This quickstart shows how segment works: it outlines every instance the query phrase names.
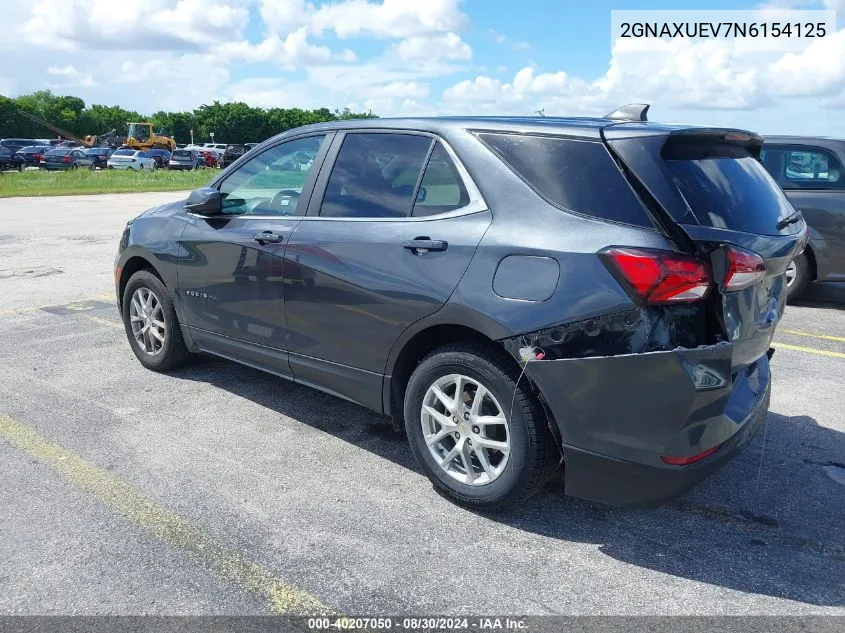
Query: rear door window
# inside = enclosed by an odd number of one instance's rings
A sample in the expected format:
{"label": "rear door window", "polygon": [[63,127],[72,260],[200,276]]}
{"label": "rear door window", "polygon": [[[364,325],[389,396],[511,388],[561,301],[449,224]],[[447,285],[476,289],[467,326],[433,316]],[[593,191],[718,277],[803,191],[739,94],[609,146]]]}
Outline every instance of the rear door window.
{"label": "rear door window", "polygon": [[834,153],[824,148],[788,145],[771,145],[767,143],[761,152],[761,161],[767,170],[783,189],[808,189],[841,190],[845,189],[845,178],[841,161]]}
{"label": "rear door window", "polygon": [[414,196],[420,176],[433,140],[426,136],[392,133],[348,133],[344,139],[328,181],[320,213],[324,217],[352,217],[367,218],[406,217],[410,215],[414,204]]}
{"label": "rear door window", "polygon": [[412,215],[416,217],[433,215],[449,212],[467,205],[469,201],[469,196],[455,165],[448,153],[441,143],[437,143],[426,166],[420,186],[415,199]]}
{"label": "rear door window", "polygon": [[654,224],[602,142],[548,136],[494,133],[479,133],[478,137],[539,194],[552,204],[566,210],[604,220],[653,228]]}

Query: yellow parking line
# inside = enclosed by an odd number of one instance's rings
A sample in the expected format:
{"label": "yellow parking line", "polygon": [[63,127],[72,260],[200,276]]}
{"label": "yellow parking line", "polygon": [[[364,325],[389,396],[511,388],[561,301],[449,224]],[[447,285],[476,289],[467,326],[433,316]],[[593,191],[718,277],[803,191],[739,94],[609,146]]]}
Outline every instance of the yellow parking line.
{"label": "yellow parking line", "polygon": [[845,337],[840,337],[829,335],[819,334],[789,329],[779,329],[778,332],[783,333],[806,337],[815,338],[840,342],[845,342]]}
{"label": "yellow parking line", "polygon": [[79,456],[48,440],[26,425],[0,414],[0,438],[6,441],[47,466],[70,482],[92,494],[113,511],[151,533],[167,545],[185,550],[207,568],[243,590],[266,600],[270,610],[278,614],[308,615],[313,614],[331,614],[331,610],[310,594],[283,581],[261,566],[228,549],[204,535],[184,519],[172,513],[152,499],[146,498],[128,484],[105,470],[90,464]]}
{"label": "yellow parking line", "polygon": [[845,353],[819,349],[815,348],[793,345],[777,342],[773,342],[772,345],[776,348],[803,352],[839,358],[845,358]]}

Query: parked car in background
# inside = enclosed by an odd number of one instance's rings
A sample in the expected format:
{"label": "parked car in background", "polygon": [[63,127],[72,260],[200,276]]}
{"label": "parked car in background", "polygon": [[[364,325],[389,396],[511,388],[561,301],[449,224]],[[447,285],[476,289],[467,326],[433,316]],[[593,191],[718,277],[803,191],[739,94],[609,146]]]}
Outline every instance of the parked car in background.
{"label": "parked car in background", "polygon": [[13,165],[13,159],[15,155],[14,151],[8,147],[0,146],[0,171],[7,171],[13,169],[18,169],[17,165]]}
{"label": "parked car in background", "polygon": [[736,456],[762,425],[769,405],[771,341],[786,303],[786,267],[806,244],[808,228],[759,161],[762,137],[740,130],[653,124],[644,120],[645,107],[628,107],[605,118],[454,118],[333,121],[291,130],[268,141],[186,199],[159,207],[128,222],[117,249],[115,289],[130,348],[145,367],[162,372],[185,362],[192,352],[214,353],[345,398],[392,417],[405,428],[414,456],[435,487],[456,501],[475,508],[491,508],[522,500],[541,490],[556,469],[564,468],[566,493],[613,504],[656,504],[688,488]]}
{"label": "parked car in background", "polygon": [[198,151],[205,162],[205,167],[211,168],[218,167],[220,158],[216,152],[212,150],[205,149]]}
{"label": "parked car in background", "polygon": [[93,167],[103,169],[107,168],[109,158],[115,150],[109,148],[97,147],[85,149],[85,153],[93,158]]}
{"label": "parked car in background", "polygon": [[804,252],[797,256],[786,272],[790,298],[800,297],[811,281],[845,281],[845,167],[845,141],[827,138],[786,136],[766,136],[761,155],[762,163],[784,191],[795,208],[802,213],[810,231],[810,240]]}
{"label": "parked car in background", "polygon": [[22,148],[17,151],[16,156],[19,160],[17,167],[21,169],[27,167],[39,167],[44,154],[51,149],[49,146],[37,145]]}
{"label": "parked car in background", "polygon": [[40,162],[39,166],[44,169],[49,170],[75,170],[79,168],[84,168],[93,169],[93,158],[87,155],[83,150],[68,148],[53,148],[45,151]]}
{"label": "parked car in background", "polygon": [[38,145],[38,142],[34,139],[14,138],[0,139],[0,146],[8,148],[14,151],[16,151],[24,147]]}
{"label": "parked car in background", "polygon": [[205,158],[200,155],[196,150],[186,149],[178,149],[174,150],[168,163],[168,168],[176,170],[194,170],[205,166]]}
{"label": "parked car in background", "polygon": [[156,162],[148,152],[135,150],[128,148],[123,148],[115,151],[109,158],[107,162],[107,169],[114,169],[153,170],[156,168]]}
{"label": "parked car in background", "polygon": [[225,151],[228,145],[224,143],[203,143],[202,148],[206,150],[211,151],[221,156]]}
{"label": "parked car in background", "polygon": [[167,166],[171,157],[171,153],[167,150],[159,149],[151,149],[146,151],[155,160],[157,168],[162,168]]}
{"label": "parked car in background", "polygon": [[225,168],[232,164],[236,160],[246,153],[247,149],[244,144],[229,144],[226,148],[222,156],[221,167]]}

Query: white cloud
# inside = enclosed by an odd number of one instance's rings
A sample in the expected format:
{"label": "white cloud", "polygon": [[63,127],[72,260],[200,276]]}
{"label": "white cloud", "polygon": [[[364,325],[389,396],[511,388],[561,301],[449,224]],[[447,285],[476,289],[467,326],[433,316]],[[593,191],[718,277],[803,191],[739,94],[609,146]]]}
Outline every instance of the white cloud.
{"label": "white cloud", "polygon": [[142,2],[116,2],[112,0],[35,0],[30,9],[29,18],[24,21],[21,32],[25,41],[44,47],[68,50],[81,49],[154,50],[171,49],[189,49],[225,41],[243,30],[250,18],[245,0],[146,0]]}
{"label": "white cloud", "polygon": [[307,24],[316,9],[313,4],[304,0],[261,0],[259,14],[268,31],[286,33]]}
{"label": "white cloud", "polygon": [[366,94],[371,98],[398,98],[419,99],[427,97],[429,93],[429,88],[427,85],[415,82],[393,82],[387,84],[371,87]]}
{"label": "white cloud", "polygon": [[841,92],[845,83],[845,30],[841,30],[834,34],[817,40],[801,53],[788,53],[768,67],[768,76],[774,90],[785,96],[826,96],[833,92]]}
{"label": "white cloud", "polygon": [[58,84],[52,84],[56,87],[74,87],[78,86],[89,87],[96,84],[92,74],[87,71],[79,71],[72,65],[67,65],[62,67],[52,66],[48,66],[47,71],[48,75],[56,77],[63,78],[65,82]]}
{"label": "white cloud", "polygon": [[399,38],[438,33],[457,31],[468,22],[468,17],[458,9],[458,0],[428,0],[417,2],[410,0],[384,0],[380,3],[363,0],[345,0],[341,2],[322,5],[311,13],[309,21],[312,30],[317,34],[332,30],[338,37],[345,38],[367,35],[384,38]]}
{"label": "white cloud", "polygon": [[591,81],[571,76],[563,71],[541,73],[530,65],[518,71],[510,82],[483,75],[460,81],[444,91],[441,107],[449,112],[468,111],[481,107],[485,112],[530,113],[543,106],[547,114],[602,114],[626,103],[643,101],[670,111],[753,111],[765,108],[788,107],[787,101],[799,97],[826,98],[820,105],[833,108],[845,106],[845,31],[817,40],[801,53],[748,52],[738,50],[734,43],[724,40],[677,40],[649,42],[646,49],[635,40],[618,40],[613,49],[609,67],[605,74]]}
{"label": "white cloud", "polygon": [[271,62],[286,70],[290,70],[327,62],[332,58],[332,52],[328,47],[313,45],[307,41],[307,30],[302,27],[290,33],[283,41],[277,34],[272,34],[258,44],[253,44],[246,40],[226,43],[216,49],[215,53],[225,60],[234,61],[259,62]]}
{"label": "white cloud", "polygon": [[489,36],[496,44],[503,44],[507,40],[506,36],[502,34],[491,28],[487,31]]}
{"label": "white cloud", "polygon": [[448,60],[455,61],[472,59],[472,49],[457,34],[450,32],[442,35],[424,36],[413,36],[402,41],[391,50],[400,59],[407,62]]}

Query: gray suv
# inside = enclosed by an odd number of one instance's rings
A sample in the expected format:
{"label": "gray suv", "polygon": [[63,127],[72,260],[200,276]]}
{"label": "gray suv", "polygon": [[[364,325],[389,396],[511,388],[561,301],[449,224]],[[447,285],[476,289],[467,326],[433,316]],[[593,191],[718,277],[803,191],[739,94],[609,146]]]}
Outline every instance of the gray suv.
{"label": "gray suv", "polygon": [[404,430],[421,468],[437,488],[461,504],[484,509],[500,506],[534,495],[556,470],[564,468],[567,494],[614,504],[655,504],[686,489],[729,460],[748,442],[764,420],[770,399],[770,343],[786,302],[786,268],[806,246],[806,225],[759,162],[761,137],[741,130],[679,127],[646,122],[644,107],[624,109],[605,118],[450,118],[337,121],[290,130],[265,142],[186,199],[152,209],[129,222],[122,236],[115,265],[116,295],[129,343],[137,359],[150,370],[169,371],[199,352],[227,358],[352,401],[392,418]]}
{"label": "gray suv", "polygon": [[790,298],[801,296],[811,281],[845,281],[845,162],[845,141],[827,138],[780,136],[767,136],[761,154],[761,159],[765,167],[783,189],[791,202],[803,215],[809,227],[810,237],[808,247],[794,262],[787,271]]}

